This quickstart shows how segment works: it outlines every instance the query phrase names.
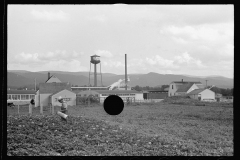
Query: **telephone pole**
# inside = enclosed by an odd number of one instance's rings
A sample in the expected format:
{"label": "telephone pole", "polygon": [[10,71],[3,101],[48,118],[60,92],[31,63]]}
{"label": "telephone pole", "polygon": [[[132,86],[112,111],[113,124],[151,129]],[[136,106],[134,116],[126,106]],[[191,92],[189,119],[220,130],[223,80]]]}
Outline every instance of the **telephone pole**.
{"label": "telephone pole", "polygon": [[35,92],[36,90],[36,77],[35,79]]}
{"label": "telephone pole", "polygon": [[206,89],[207,87],[207,81],[209,80],[205,80],[206,82]]}

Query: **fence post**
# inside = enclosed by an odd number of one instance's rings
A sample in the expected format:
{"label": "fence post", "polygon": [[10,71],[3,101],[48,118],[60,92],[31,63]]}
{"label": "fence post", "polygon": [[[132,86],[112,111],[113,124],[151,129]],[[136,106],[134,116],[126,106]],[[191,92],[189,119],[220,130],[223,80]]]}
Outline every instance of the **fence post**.
{"label": "fence post", "polygon": [[53,105],[50,103],[51,108],[52,112],[53,115],[54,113],[54,105]]}
{"label": "fence post", "polygon": [[43,114],[43,104],[41,102],[40,107],[40,114]]}
{"label": "fence post", "polygon": [[18,116],[19,114],[19,104],[18,106]]}
{"label": "fence post", "polygon": [[29,114],[32,115],[32,106],[30,102],[29,107]]}

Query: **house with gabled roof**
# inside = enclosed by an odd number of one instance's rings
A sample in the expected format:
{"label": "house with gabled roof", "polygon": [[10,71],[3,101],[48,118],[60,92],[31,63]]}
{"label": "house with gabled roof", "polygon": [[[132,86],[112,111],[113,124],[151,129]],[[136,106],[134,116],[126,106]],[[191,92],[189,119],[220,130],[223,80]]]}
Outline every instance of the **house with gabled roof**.
{"label": "house with gabled roof", "polygon": [[182,81],[175,81],[171,82],[169,86],[168,95],[169,97],[174,96],[185,95],[189,93],[190,92],[195,89],[204,88],[204,86],[201,82],[197,82],[183,81],[183,78]]}
{"label": "house with gabled roof", "polygon": [[71,84],[65,82],[61,82],[56,76],[52,75],[51,77],[49,72],[48,75],[48,80],[44,83],[39,83],[39,89],[36,93],[36,103],[35,101],[36,106],[41,106],[39,105],[48,106],[51,104],[50,97],[50,96],[59,92],[66,89],[66,90],[71,91]]}
{"label": "house with gabled roof", "polygon": [[187,94],[190,98],[194,99],[203,100],[208,100],[212,99],[210,100],[215,100],[215,92],[211,91],[213,90],[203,88],[201,89],[196,89],[192,91]]}
{"label": "house with gabled roof", "polygon": [[61,83],[61,81],[54,75],[50,76],[50,74],[48,71],[48,78],[46,82],[44,83],[54,83],[52,82],[57,83]]}

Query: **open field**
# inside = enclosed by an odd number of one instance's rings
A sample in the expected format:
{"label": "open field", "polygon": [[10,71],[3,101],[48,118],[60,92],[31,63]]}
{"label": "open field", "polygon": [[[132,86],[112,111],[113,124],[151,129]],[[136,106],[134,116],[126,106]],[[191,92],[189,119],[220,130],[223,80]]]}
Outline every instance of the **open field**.
{"label": "open field", "polygon": [[[69,119],[67,123],[62,122],[57,115],[50,115],[50,112],[45,109],[44,116],[31,116],[35,124],[44,123],[44,126],[39,125],[35,132],[41,131],[41,135],[45,137],[53,136],[57,139],[46,139],[41,147],[44,151],[38,153],[27,149],[32,147],[26,147],[25,152],[21,151],[17,153],[14,152],[13,148],[8,151],[9,155],[27,154],[45,155],[125,155],[200,155],[225,156],[233,155],[233,104],[226,104],[208,103],[204,106],[198,106],[191,104],[174,104],[165,101],[153,104],[137,104],[133,106],[126,106],[121,114],[117,116],[113,116],[107,115],[102,106],[98,105],[90,107],[82,106],[77,106],[69,107]],[[22,116],[18,117],[16,109],[8,108],[8,144],[10,148],[12,147],[12,143],[20,144],[9,137],[14,137],[18,133],[26,136],[26,130],[20,130],[24,127],[16,127],[16,125],[25,125],[34,130],[34,125],[29,124],[29,116]],[[62,143],[64,149],[57,150],[51,145],[51,141],[58,144]],[[22,107],[19,113],[27,115],[28,111],[28,107]],[[34,115],[39,115],[39,107],[32,110]],[[80,144],[90,149],[83,151],[79,146]],[[71,136],[67,135],[71,129]],[[59,111],[59,106],[54,109]],[[51,124],[55,123],[55,129]],[[59,133],[53,130],[61,130]],[[32,145],[36,147],[37,142]],[[49,132],[45,127],[49,127]]]}

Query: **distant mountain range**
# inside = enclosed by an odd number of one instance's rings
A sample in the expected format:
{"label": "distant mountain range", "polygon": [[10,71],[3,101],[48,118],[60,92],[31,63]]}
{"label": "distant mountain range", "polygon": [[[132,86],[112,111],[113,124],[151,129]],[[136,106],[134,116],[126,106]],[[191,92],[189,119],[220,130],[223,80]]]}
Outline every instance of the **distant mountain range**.
{"label": "distant mountain range", "polygon": [[[207,85],[214,85],[220,88],[233,88],[233,79],[220,76],[197,77],[196,76],[184,75],[164,74],[160,74],[152,72],[146,74],[127,74],[130,78],[129,85],[133,87],[137,85],[142,86],[148,86],[152,87],[164,85],[169,85],[173,81],[181,81],[183,78],[183,81],[195,81],[202,82],[205,86],[207,79]],[[50,72],[50,75],[54,75],[59,78],[63,82],[68,82],[74,85],[82,86],[84,85],[88,85],[89,81],[89,72],[76,72],[54,71],[47,71],[33,72],[21,70],[8,70],[7,74],[7,78],[8,86],[13,87],[34,86],[34,79],[36,78],[37,84],[44,82],[48,79],[48,72]],[[104,86],[110,85],[120,79],[124,79],[126,75],[120,75],[109,73],[102,73],[102,82]],[[98,86],[101,86],[101,76],[98,76],[97,82]],[[90,85],[94,85],[93,75],[91,75]]]}

